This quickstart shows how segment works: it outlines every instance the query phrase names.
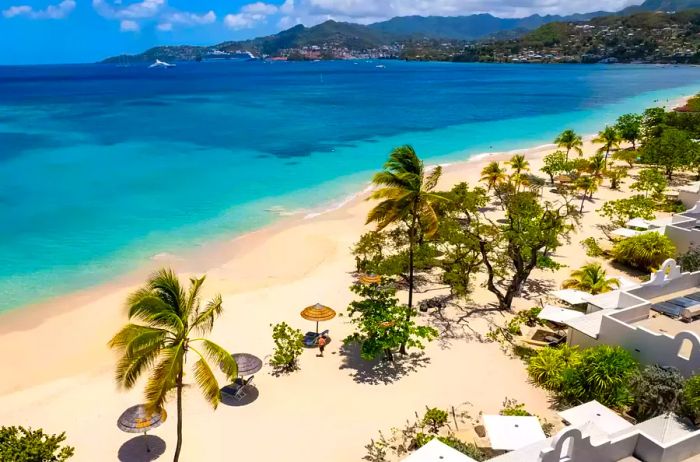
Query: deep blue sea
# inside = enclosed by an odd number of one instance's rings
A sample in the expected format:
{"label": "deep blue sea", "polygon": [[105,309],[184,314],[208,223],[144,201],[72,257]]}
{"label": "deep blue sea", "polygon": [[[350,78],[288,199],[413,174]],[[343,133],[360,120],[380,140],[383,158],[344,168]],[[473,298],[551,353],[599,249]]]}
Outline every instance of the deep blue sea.
{"label": "deep blue sea", "polygon": [[157,254],[195,247],[210,240],[251,230],[276,220],[279,211],[306,213],[337,203],[365,186],[371,171],[379,169],[393,145],[411,143],[429,163],[460,160],[484,151],[509,150],[548,143],[565,127],[591,134],[624,112],[637,111],[700,90],[700,68],[662,66],[551,65],[509,65],[383,62],[297,63],[229,62],[181,63],[170,69],[93,65],[0,67],[0,311],[99,283],[135,267]]}

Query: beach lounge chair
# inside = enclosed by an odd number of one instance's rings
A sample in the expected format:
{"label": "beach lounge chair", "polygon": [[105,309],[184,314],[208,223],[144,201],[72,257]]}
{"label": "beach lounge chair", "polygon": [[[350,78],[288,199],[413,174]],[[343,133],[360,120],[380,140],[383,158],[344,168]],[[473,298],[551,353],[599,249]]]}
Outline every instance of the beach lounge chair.
{"label": "beach lounge chair", "polygon": [[243,399],[247,394],[247,392],[250,387],[254,387],[253,382],[254,376],[252,376],[246,381],[242,381],[242,383],[239,387],[236,393],[233,397],[237,400],[239,401]]}
{"label": "beach lounge chair", "polygon": [[317,346],[319,338],[324,335],[328,337],[329,330],[325,330],[319,334],[315,332],[306,332],[304,339],[304,345],[309,348],[312,348]]}

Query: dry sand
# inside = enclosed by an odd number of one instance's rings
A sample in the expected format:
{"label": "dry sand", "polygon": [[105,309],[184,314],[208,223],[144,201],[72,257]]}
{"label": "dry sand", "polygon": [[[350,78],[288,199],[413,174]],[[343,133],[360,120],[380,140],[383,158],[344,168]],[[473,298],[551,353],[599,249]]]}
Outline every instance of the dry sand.
{"label": "dry sand", "polygon": [[[314,455],[338,462],[362,460],[364,445],[380,431],[401,425],[426,405],[444,407],[471,402],[473,412],[497,413],[506,397],[525,403],[528,410],[556,422],[545,392],[528,383],[523,362],[505,355],[498,344],[483,341],[490,323],[503,324],[504,316],[496,311],[449,309],[446,322],[424,314],[420,320],[438,325],[444,338],[429,345],[423,355],[402,362],[402,373],[378,372],[352,354],[340,355],[341,339],[350,332],[344,316],[322,324],[333,337],[324,358],[316,357],[316,351],[304,351],[299,372],[275,378],[267,366],[255,377],[260,396],[244,406],[221,405],[216,411],[211,410],[195,390],[186,390],[185,400],[183,461],[253,460],[258,461],[305,461]],[[76,461],[144,460],[142,443],[117,429],[115,420],[126,407],[142,402],[142,386],[128,392],[118,390],[113,382],[114,355],[105,347],[108,340],[125,321],[123,300],[151,268],[146,268],[115,282],[34,307],[28,307],[0,317],[0,351],[4,351],[4,372],[0,385],[0,424],[41,427],[50,432],[67,431],[68,442],[76,447]],[[342,208],[310,219],[294,218],[171,262],[184,275],[194,270],[207,273],[205,296],[221,291],[226,309],[211,337],[232,352],[249,352],[265,358],[272,352],[271,323],[284,321],[307,332],[314,326],[298,316],[301,308],[317,301],[336,308],[342,314],[349,302],[354,261],[349,248],[367,228],[363,220],[371,205],[360,197]],[[594,211],[606,200],[623,197],[626,193],[610,190],[607,181],[585,206],[584,218],[571,242],[558,250],[559,261],[569,266],[555,273],[537,271],[532,275],[539,289],[556,288],[572,268],[588,260],[578,242],[595,233],[594,225],[602,220]],[[447,188],[460,181],[476,182],[485,163],[509,158],[512,153],[492,155],[446,167],[439,187]],[[165,452],[159,460],[171,459],[175,443],[174,403],[169,403],[170,420],[152,433],[164,440]],[[537,174],[544,154],[554,150],[549,146],[524,151]],[[476,289],[471,307],[488,307],[496,298],[483,288]],[[532,306],[539,293],[531,290],[515,303],[520,308]],[[418,300],[440,292],[418,293]],[[594,149],[586,141],[587,155]],[[545,195],[553,198],[547,187]]]}

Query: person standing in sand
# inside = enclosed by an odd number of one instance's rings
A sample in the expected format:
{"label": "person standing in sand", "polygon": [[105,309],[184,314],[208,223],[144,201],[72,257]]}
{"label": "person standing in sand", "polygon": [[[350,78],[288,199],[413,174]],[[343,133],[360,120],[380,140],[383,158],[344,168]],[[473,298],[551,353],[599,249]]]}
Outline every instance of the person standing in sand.
{"label": "person standing in sand", "polygon": [[321,335],[318,340],[318,344],[320,353],[319,356],[322,357],[323,357],[324,350],[327,342],[325,335]]}

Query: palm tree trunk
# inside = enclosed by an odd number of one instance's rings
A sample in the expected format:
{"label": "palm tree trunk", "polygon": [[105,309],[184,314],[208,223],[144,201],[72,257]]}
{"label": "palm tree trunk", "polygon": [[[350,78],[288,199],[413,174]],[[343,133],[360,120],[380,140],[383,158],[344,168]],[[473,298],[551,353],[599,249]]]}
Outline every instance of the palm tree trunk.
{"label": "palm tree trunk", "polygon": [[177,399],[177,440],[175,452],[174,457],[174,462],[178,462],[181,450],[182,444],[182,418],[183,414],[182,409],[182,397],[183,381],[183,377],[182,366],[178,373],[176,381]]}
{"label": "palm tree trunk", "polygon": [[[414,283],[414,245],[415,239],[416,217],[416,211],[414,205],[414,213],[413,213],[411,226],[409,230],[409,280],[408,303],[406,319],[408,322],[412,315],[412,307]],[[405,341],[400,347],[399,353],[404,355],[407,354]]]}
{"label": "palm tree trunk", "polygon": [[565,159],[567,163],[568,161],[570,150],[570,148],[567,148]]}
{"label": "palm tree trunk", "polygon": [[585,192],[584,190],[579,212],[580,213],[582,213],[583,212],[584,202],[586,199],[586,190]]}

